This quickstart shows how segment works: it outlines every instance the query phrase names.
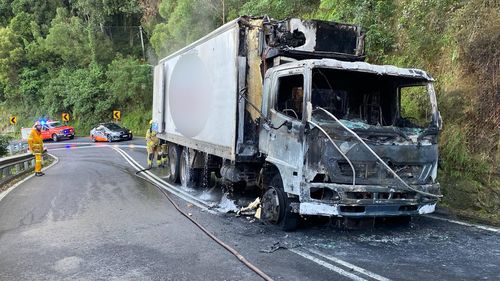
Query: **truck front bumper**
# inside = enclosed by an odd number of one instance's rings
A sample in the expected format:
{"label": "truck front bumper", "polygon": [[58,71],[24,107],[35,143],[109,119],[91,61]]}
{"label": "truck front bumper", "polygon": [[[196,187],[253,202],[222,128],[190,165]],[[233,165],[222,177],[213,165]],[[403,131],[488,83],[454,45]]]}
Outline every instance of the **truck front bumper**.
{"label": "truck front bumper", "polygon": [[[302,215],[340,216],[343,217],[378,217],[418,215],[431,213],[435,211],[435,207],[437,202],[437,198],[425,196],[415,192],[380,186],[352,185],[348,185],[328,183],[310,183],[303,186],[301,191],[299,203],[292,204],[292,210]],[[434,194],[440,194],[440,189],[439,184],[432,184],[428,185],[414,187],[419,190]]]}

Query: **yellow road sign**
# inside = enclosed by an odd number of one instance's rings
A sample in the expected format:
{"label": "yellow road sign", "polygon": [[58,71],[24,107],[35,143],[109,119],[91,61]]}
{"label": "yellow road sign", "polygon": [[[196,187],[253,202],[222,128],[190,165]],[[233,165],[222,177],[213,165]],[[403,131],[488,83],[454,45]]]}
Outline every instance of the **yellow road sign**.
{"label": "yellow road sign", "polygon": [[116,121],[117,120],[121,119],[121,112],[116,110],[114,110],[113,113],[113,117]]}
{"label": "yellow road sign", "polygon": [[17,117],[15,116],[10,116],[9,120],[11,125],[15,125],[17,122]]}
{"label": "yellow road sign", "polygon": [[70,121],[70,117],[69,113],[62,113],[62,119],[65,123],[66,122]]}

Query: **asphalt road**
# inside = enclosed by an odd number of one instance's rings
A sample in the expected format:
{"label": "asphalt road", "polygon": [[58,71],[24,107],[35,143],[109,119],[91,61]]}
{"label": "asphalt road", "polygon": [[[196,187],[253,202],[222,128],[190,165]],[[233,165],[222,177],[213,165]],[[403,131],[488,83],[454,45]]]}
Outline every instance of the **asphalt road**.
{"label": "asphalt road", "polygon": [[[14,189],[0,201],[0,280],[261,280],[258,276],[203,233],[188,220],[177,212],[157,187],[134,175],[136,170],[145,165],[144,138],[118,143],[116,147],[106,144],[90,145],[87,138],[47,144],[49,152],[58,157],[60,162],[47,170],[45,177],[29,179]],[[232,213],[216,212],[222,193],[214,188],[210,190],[172,186],[162,180],[169,172],[156,169],[147,176],[165,188],[169,188],[184,199],[174,196],[174,200],[195,219],[222,240],[236,249],[251,262],[275,280],[500,280],[500,232],[467,226],[427,217],[416,218],[410,225],[382,223],[363,225],[354,230],[337,227],[335,223],[309,219],[298,231],[287,233],[248,217],[237,217]]]}

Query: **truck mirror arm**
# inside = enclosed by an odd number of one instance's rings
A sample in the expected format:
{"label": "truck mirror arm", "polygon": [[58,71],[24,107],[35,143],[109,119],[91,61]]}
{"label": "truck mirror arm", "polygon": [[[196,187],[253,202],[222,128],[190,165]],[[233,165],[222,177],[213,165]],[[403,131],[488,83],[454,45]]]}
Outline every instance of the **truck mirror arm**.
{"label": "truck mirror arm", "polygon": [[290,130],[291,130],[293,126],[292,122],[287,120],[277,127],[276,127],[272,124],[271,120],[266,117],[262,112],[260,109],[259,109],[252,103],[249,100],[246,96],[246,92],[247,88],[246,87],[242,89],[241,89],[239,93],[239,97],[241,100],[241,98],[245,99],[248,103],[250,105],[257,111],[264,122],[262,123],[264,128],[268,131],[271,129],[277,130],[286,125],[289,131]]}

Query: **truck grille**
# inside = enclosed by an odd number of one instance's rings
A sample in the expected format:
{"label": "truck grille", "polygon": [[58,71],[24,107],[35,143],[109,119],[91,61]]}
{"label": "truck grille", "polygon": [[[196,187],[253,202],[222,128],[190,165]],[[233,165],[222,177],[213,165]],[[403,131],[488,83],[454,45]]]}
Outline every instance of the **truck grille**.
{"label": "truck grille", "polygon": [[[356,178],[360,178],[365,179],[374,178],[378,177],[378,165],[375,163],[353,163],[354,169],[356,174]],[[338,165],[341,175],[346,176],[352,177],[353,175],[351,167],[347,162],[340,162],[339,160]]]}
{"label": "truck grille", "polygon": [[416,199],[417,193],[413,192],[346,192],[345,195],[347,199],[379,199],[383,200],[392,199]]}
{"label": "truck grille", "polygon": [[[423,165],[391,165],[391,167],[396,173],[399,177],[408,179],[419,178],[421,174],[423,169]],[[392,178],[394,177],[388,170],[387,173],[387,178]]]}
{"label": "truck grille", "polygon": [[[386,169],[381,165],[376,164],[378,163],[353,163],[354,169],[356,173],[356,178],[362,179],[383,178],[394,178],[394,176]],[[422,173],[424,166],[422,165],[389,165],[396,173],[400,177],[404,179],[418,179]],[[349,164],[343,161],[339,161],[338,164],[339,171],[342,176],[352,177],[352,170]]]}

